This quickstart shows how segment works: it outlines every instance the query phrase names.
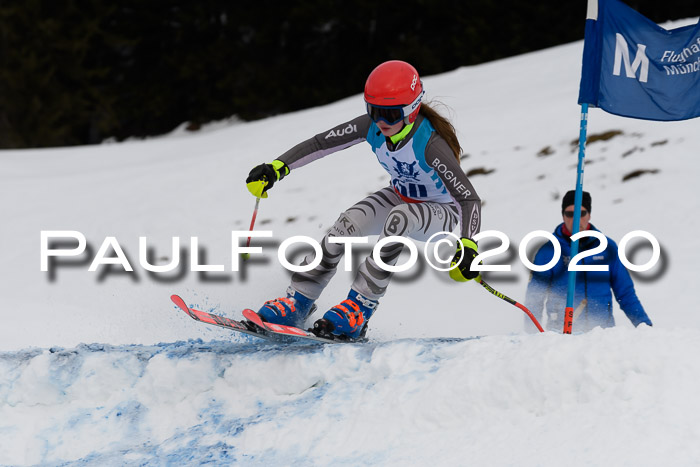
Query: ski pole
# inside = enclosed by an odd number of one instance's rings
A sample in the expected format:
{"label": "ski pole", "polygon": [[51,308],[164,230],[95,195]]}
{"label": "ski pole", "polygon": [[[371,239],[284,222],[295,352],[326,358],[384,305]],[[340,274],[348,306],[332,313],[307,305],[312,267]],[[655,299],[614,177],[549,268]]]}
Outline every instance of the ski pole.
{"label": "ski pole", "polygon": [[517,307],[527,314],[532,321],[540,332],[544,332],[542,327],[532,313],[526,307],[514,300],[497,291],[483,280],[480,274],[474,280],[480,284],[488,291],[492,294]]}
{"label": "ski pole", "polygon": [[[258,211],[260,201],[260,197],[256,198],[255,206],[249,229],[249,231],[253,231]],[[250,258],[250,254],[246,252],[241,254],[242,259],[245,261]],[[249,236],[247,240],[246,247],[250,246],[252,236]]]}

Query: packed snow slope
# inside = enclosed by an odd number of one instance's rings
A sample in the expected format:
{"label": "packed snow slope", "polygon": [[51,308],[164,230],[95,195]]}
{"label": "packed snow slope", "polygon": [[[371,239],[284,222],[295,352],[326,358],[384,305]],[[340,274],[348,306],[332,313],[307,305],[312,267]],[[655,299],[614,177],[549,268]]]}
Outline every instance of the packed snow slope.
{"label": "packed snow slope", "polygon": [[[696,237],[700,199],[691,191],[700,170],[698,121],[659,123],[622,118],[591,110],[584,186],[593,196],[592,223],[617,242],[630,231],[645,230],[658,239],[662,249],[661,261],[648,271],[634,274],[637,292],[655,326],[635,329],[616,307],[617,328],[572,336],[522,334],[524,313],[472,283],[458,284],[423,264],[397,275],[372,322],[368,345],[275,346],[195,322],[174,307],[168,296],[177,292],[192,306],[236,318],[242,310],[284,293],[290,276],[277,259],[278,244],[294,234],[320,239],[341,211],[389,182],[367,144],[361,144],[294,171],[262,200],[255,229],[272,230],[273,237],[252,239],[264,251],[233,272],[231,231],[248,230],[254,203],[243,182],[252,166],[270,161],[296,143],[363,113],[361,94],[329,105],[249,123],[223,122],[193,134],[180,129],[164,137],[91,146],[42,150],[0,151],[0,255],[2,259],[0,349],[0,464],[147,465],[239,462],[254,465],[373,464],[540,465],[700,465],[698,414],[700,323],[694,292],[700,255]],[[533,230],[552,231],[560,221],[560,198],[575,185],[579,115],[577,99],[582,43],[576,43],[424,78],[428,99],[445,103],[466,154],[462,163],[484,203],[482,229],[504,232],[511,248],[486,263],[511,265],[511,271],[488,273],[487,280],[498,290],[522,302],[529,274],[517,253],[522,239]],[[54,258],[42,272],[42,231],[77,231],[86,238],[86,251],[78,256]],[[345,298],[354,273],[340,270],[318,303],[321,311]],[[647,242],[639,240],[628,245],[629,259],[643,265],[652,255]],[[104,244],[107,257],[116,257],[115,245],[124,252],[120,262],[88,270]],[[142,265],[141,253],[150,264],[166,266],[180,256],[174,271],[153,274]],[[290,248],[290,259],[300,261],[301,252]],[[220,270],[195,271],[197,264]],[[367,249],[353,257],[355,268]],[[53,247],[74,248],[74,241]]]}
{"label": "packed snow slope", "polygon": [[697,465],[700,460],[697,385],[700,345],[697,330],[637,329],[620,328],[569,337],[557,334],[483,337],[479,339],[403,339],[359,345],[274,347],[244,340],[205,342],[200,340],[147,346],[91,344],[69,349],[28,349],[0,355],[0,464],[133,465],[234,465],[485,465],[542,466],[575,465],[624,466]]}

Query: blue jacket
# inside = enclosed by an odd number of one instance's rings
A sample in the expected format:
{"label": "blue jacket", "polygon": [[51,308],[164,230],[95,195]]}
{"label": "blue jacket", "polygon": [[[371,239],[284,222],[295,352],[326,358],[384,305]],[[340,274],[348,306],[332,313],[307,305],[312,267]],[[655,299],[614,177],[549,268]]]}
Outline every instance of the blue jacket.
{"label": "blue jacket", "polygon": [[[608,271],[577,271],[576,276],[576,284],[573,308],[577,311],[583,299],[587,298],[587,304],[582,308],[573,325],[573,332],[586,332],[597,326],[610,327],[615,325],[612,310],[612,299],[611,288],[622,310],[636,327],[641,323],[652,324],[636,295],[631,277],[619,258],[617,244],[607,236],[608,247],[601,253],[584,258],[579,264],[588,265],[608,265]],[[542,272],[532,271],[526,294],[525,305],[540,321],[545,305],[548,319],[546,329],[561,332],[563,328],[563,322],[568,286],[568,266],[571,255],[571,239],[562,231],[563,223],[554,230],[554,235],[561,245],[561,258],[554,267]],[[554,251],[551,242],[547,242],[538,250],[533,263],[537,265],[545,265],[552,259]],[[579,253],[599,246],[600,241],[592,237],[585,237],[579,240]],[[525,330],[534,331],[534,326],[527,318]],[[598,231],[592,224],[590,229]]]}

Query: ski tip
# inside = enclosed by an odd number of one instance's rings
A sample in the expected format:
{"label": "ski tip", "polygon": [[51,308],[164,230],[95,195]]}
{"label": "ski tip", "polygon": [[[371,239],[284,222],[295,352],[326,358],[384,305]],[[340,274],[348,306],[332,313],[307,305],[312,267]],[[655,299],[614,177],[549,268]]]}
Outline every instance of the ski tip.
{"label": "ski tip", "polygon": [[171,301],[180,308],[184,310],[185,310],[189,308],[185,303],[183,299],[177,295],[171,295]]}

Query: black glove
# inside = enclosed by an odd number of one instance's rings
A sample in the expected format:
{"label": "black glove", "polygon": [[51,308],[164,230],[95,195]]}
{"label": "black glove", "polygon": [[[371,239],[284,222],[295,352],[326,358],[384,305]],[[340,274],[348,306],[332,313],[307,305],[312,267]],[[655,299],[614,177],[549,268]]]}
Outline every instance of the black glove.
{"label": "black glove", "polygon": [[[477,255],[477,245],[473,240],[463,237],[458,244],[455,255],[452,260],[451,265],[454,268],[449,271],[450,276],[454,281],[465,282],[474,279],[479,276],[480,272],[470,270],[472,264]],[[455,267],[463,253],[463,258],[459,266]]]}
{"label": "black glove", "polygon": [[250,172],[246,180],[248,190],[255,196],[259,198],[267,198],[267,191],[272,188],[275,182],[284,178],[289,172],[288,166],[282,161],[276,160],[269,164],[261,164],[253,168]]}

